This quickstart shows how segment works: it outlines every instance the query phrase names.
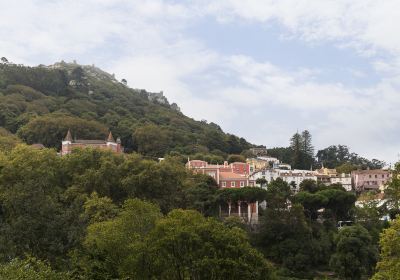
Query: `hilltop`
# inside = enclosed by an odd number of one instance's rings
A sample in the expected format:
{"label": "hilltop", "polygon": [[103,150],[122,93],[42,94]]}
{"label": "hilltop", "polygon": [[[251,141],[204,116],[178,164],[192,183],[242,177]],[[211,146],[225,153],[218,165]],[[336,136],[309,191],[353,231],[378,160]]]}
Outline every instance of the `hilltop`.
{"label": "hilltop", "polygon": [[228,154],[237,154],[253,146],[244,139],[231,134],[224,133],[218,125],[204,121],[197,121],[181,113],[177,104],[169,102],[162,92],[154,93],[141,89],[134,89],[127,86],[126,80],[118,81],[113,74],[108,73],[93,65],[80,65],[75,62],[67,63],[63,61],[48,66],[42,65],[31,67],[9,63],[5,58],[0,65],[0,125],[29,144],[41,143],[48,147],[59,148],[61,139],[65,136],[66,131],[70,128],[74,137],[91,139],[99,138],[104,139],[110,129],[115,136],[120,137],[127,152],[136,151],[149,156],[159,157],[172,152],[187,155],[198,153],[218,155],[224,157]]}

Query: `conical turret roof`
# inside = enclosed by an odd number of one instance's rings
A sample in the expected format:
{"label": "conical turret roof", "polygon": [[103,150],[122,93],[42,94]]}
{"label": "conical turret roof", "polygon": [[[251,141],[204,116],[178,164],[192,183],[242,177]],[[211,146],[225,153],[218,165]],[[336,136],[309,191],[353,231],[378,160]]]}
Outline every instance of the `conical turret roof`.
{"label": "conical turret roof", "polygon": [[72,136],[69,128],[66,136],[64,140],[64,141],[68,141],[72,142]]}
{"label": "conical turret roof", "polygon": [[107,142],[115,142],[114,138],[113,137],[112,133],[110,130],[107,140]]}

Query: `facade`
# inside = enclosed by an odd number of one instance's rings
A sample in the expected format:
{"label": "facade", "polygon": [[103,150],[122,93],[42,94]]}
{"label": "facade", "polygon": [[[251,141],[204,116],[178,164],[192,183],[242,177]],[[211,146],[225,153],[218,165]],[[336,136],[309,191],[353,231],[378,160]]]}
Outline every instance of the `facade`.
{"label": "facade", "polygon": [[261,170],[271,167],[278,168],[281,163],[280,162],[277,158],[266,156],[259,156],[256,158],[249,158],[245,161],[250,165],[250,172],[252,173]]}
{"label": "facade", "polygon": [[[223,165],[213,165],[201,160],[188,160],[185,167],[196,173],[205,174],[214,178],[220,188],[241,188],[251,186],[255,186],[255,182],[249,177],[250,170],[250,166],[248,163],[236,162],[229,164],[225,161]],[[258,202],[254,203],[248,203],[244,201],[240,201],[237,203],[228,203],[220,205],[220,217],[237,216],[250,223],[258,223]]]}
{"label": "facade", "polygon": [[252,181],[256,182],[257,179],[264,178],[269,184],[273,180],[280,178],[289,184],[294,184],[295,188],[293,190],[297,192],[302,181],[308,179],[317,181],[317,177],[315,172],[307,170],[296,170],[276,169],[267,169],[259,171],[252,174],[250,177]]}
{"label": "facade", "polygon": [[225,161],[223,165],[218,165],[208,164],[207,162],[199,160],[189,160],[186,164],[186,168],[193,170],[194,172],[208,175],[214,178],[217,183],[219,187],[237,187],[254,186],[254,182],[249,179],[250,167],[249,163],[236,162],[229,164]]}
{"label": "facade", "polygon": [[103,149],[106,150],[110,150],[117,153],[123,153],[123,148],[121,142],[118,137],[116,142],[113,137],[110,131],[109,135],[106,140],[73,140],[70,130],[68,130],[67,134],[64,140],[62,141],[61,154],[63,156],[71,153],[73,149],[78,148],[86,148],[86,147]]}
{"label": "facade", "polygon": [[350,174],[347,174],[343,173],[338,175],[330,177],[330,184],[341,184],[346,190],[347,191],[352,191],[352,179]]}
{"label": "facade", "polygon": [[354,188],[357,191],[379,190],[383,191],[386,184],[390,181],[392,176],[390,171],[386,170],[376,169],[378,170],[360,170],[352,171],[351,175]]}

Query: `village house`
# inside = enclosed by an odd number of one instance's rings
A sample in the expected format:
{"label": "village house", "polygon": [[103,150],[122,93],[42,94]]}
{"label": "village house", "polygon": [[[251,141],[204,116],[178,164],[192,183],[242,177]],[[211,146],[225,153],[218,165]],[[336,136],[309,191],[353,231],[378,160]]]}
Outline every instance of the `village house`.
{"label": "village house", "polygon": [[106,150],[110,150],[117,153],[123,153],[123,149],[120,138],[115,141],[111,132],[111,130],[106,140],[91,140],[73,139],[70,130],[68,130],[67,134],[64,140],[62,141],[61,154],[63,156],[71,153],[73,149],[78,148],[86,148],[86,147],[103,149]]}
{"label": "village house", "polygon": [[[297,170],[275,169],[269,168],[267,169],[258,171],[253,173],[250,177],[251,180],[255,182],[259,179],[263,178],[269,183],[275,179],[280,178],[284,181],[290,185],[294,186],[293,191],[298,192],[299,190],[299,186],[301,182],[307,179],[318,181],[315,172],[307,170]],[[261,187],[260,185],[256,183],[257,186]]]}
{"label": "village house", "polygon": [[367,190],[383,191],[386,185],[391,179],[391,172],[387,170],[375,169],[377,170],[360,170],[352,171],[351,175],[354,188],[357,191],[369,191]]}
{"label": "village house", "polygon": [[[241,188],[251,186],[255,186],[255,182],[249,177],[250,171],[250,166],[248,163],[236,162],[229,164],[225,161],[223,165],[215,164],[208,164],[207,162],[199,160],[188,160],[185,167],[196,173],[205,174],[214,178],[220,188]],[[220,217],[234,216],[238,216],[251,223],[256,223],[258,220],[258,202],[252,203],[248,203],[244,201],[239,201],[237,204],[229,203],[220,206]]]}
{"label": "village house", "polygon": [[229,164],[225,161],[223,165],[215,164],[208,164],[207,162],[199,160],[189,160],[186,164],[186,168],[193,170],[194,172],[208,175],[214,178],[217,183],[219,187],[238,187],[253,186],[254,182],[251,180],[249,180],[250,168],[249,164],[240,162],[236,162]]}

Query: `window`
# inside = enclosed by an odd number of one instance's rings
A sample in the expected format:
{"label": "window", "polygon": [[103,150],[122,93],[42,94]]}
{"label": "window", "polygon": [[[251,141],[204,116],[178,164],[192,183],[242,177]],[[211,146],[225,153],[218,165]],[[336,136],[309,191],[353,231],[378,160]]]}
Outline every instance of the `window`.
{"label": "window", "polygon": [[375,179],[376,178],[379,176],[375,175]]}
{"label": "window", "polygon": [[231,187],[235,187],[235,182],[231,182]]}
{"label": "window", "polygon": [[226,187],[226,182],[224,182],[226,181],[222,182],[222,186],[225,187]]}
{"label": "window", "polygon": [[371,175],[369,175],[369,178],[371,178]]}
{"label": "window", "polygon": [[384,178],[384,175],[382,173],[382,178]]}
{"label": "window", "polygon": [[244,187],[244,182],[242,180],[240,183],[240,187]]}

